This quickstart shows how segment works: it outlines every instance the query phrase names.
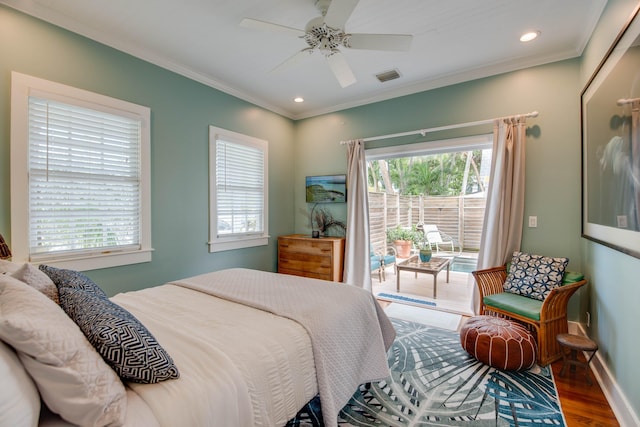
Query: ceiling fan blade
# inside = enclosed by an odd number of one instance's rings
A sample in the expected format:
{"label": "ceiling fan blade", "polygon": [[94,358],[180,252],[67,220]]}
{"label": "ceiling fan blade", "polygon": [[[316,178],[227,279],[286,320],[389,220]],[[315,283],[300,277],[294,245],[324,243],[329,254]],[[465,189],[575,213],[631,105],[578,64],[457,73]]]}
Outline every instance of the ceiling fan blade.
{"label": "ceiling fan blade", "polygon": [[297,63],[303,58],[313,53],[313,50],[307,48],[299,51],[271,70],[272,73],[277,72],[283,69],[289,68]]}
{"label": "ceiling fan blade", "polygon": [[335,52],[328,56],[327,55],[327,60],[332,71],[342,88],[344,88],[356,82],[356,79],[349,65],[344,57],[339,51],[335,51]]}
{"label": "ceiling fan blade", "polygon": [[413,37],[412,35],[390,34],[348,34],[344,42],[344,45],[349,48],[358,49],[364,49],[388,51],[409,51]]}
{"label": "ceiling fan blade", "polygon": [[276,32],[291,34],[300,37],[305,35],[305,31],[294,28],[272,23],[249,18],[244,18],[240,23],[240,27],[246,28]]}
{"label": "ceiling fan blade", "polygon": [[324,23],[328,26],[335,29],[343,29],[346,23],[360,0],[331,0],[331,2],[324,18]]}

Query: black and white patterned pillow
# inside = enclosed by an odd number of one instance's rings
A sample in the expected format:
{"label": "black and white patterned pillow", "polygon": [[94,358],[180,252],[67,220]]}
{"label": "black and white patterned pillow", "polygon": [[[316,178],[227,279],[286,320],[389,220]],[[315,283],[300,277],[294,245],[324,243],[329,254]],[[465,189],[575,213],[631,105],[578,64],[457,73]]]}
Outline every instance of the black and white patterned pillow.
{"label": "black and white patterned pillow", "polygon": [[81,329],[89,341],[103,358],[123,380],[146,384],[159,382],[171,379],[179,378],[179,372],[172,359],[143,324],[132,314],[122,307],[114,303],[107,298],[86,290],[68,287],[59,288],[60,305]]}
{"label": "black and white patterned pillow", "polygon": [[530,254],[521,252],[514,252],[512,258],[510,269],[503,287],[506,292],[518,294],[531,298],[543,301],[552,289],[562,284],[563,276],[567,265],[569,261],[568,258],[556,258]]}
{"label": "black and white patterned pillow", "polygon": [[39,269],[45,273],[54,283],[58,289],[65,287],[83,290],[87,292],[93,293],[106,298],[107,296],[104,291],[87,276],[79,271],[58,268],[40,264]]}

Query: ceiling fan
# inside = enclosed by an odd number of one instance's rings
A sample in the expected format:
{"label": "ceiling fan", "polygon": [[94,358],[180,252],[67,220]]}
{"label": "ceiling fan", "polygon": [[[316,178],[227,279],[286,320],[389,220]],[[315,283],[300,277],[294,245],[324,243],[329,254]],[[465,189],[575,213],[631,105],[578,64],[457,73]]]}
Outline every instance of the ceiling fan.
{"label": "ceiling fan", "polygon": [[341,47],[355,49],[362,49],[392,51],[405,51],[409,50],[413,36],[401,34],[353,34],[345,33],[344,26],[360,0],[316,0],[315,4],[322,16],[311,19],[303,30],[249,18],[245,18],[240,22],[241,27],[289,33],[305,40],[309,47],[301,50],[278,66],[273,71],[289,66],[308,54],[318,51],[326,57],[329,66],[339,83],[343,88],[355,83],[356,79],[349,65],[340,50]]}

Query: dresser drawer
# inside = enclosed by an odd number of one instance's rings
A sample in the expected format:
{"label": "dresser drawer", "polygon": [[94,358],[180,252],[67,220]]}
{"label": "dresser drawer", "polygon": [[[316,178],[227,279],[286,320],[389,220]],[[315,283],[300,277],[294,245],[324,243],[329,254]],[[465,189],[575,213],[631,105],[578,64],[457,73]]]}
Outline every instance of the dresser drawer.
{"label": "dresser drawer", "polygon": [[322,274],[330,274],[332,267],[332,260],[330,256],[316,255],[312,255],[295,252],[289,252],[291,253],[286,253],[279,257],[279,266],[285,269],[301,271],[310,271]]}
{"label": "dresser drawer", "polygon": [[283,266],[284,267],[279,267],[278,271],[279,273],[293,275],[303,277],[312,278],[331,281],[332,277],[331,272],[311,271],[305,271],[289,269]]}
{"label": "dresser drawer", "polygon": [[289,239],[283,239],[279,241],[279,249],[281,252],[294,253],[302,253],[312,255],[322,255],[331,256],[333,250],[333,246],[324,242],[320,239],[309,240]]}

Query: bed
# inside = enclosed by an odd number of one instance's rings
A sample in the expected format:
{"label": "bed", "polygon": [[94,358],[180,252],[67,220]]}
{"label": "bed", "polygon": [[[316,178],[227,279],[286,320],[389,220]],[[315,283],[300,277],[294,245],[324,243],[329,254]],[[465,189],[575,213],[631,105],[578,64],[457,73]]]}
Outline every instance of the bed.
{"label": "bed", "polygon": [[[326,426],[336,425],[337,414],[360,384],[389,376],[386,352],[395,337],[393,327],[371,293],[349,285],[246,269],[230,269],[201,275],[142,290],[117,295],[105,301],[81,273],[74,272],[80,279],[68,280],[67,270],[54,269],[45,273],[59,291],[59,307],[41,287],[23,285],[37,280],[46,281],[33,266],[21,266],[22,274],[14,264],[0,279],[0,373],[3,377],[0,423],[9,420],[15,425],[65,426],[69,425],[190,426],[282,426],[315,396],[319,395]],[[122,334],[107,355],[94,353],[104,350],[93,342],[93,338],[84,328],[98,329],[95,321],[82,322],[94,304],[112,304],[114,310],[137,321],[161,351],[161,357],[152,358],[150,350],[145,349],[141,366],[125,366],[143,379],[132,379],[111,362],[120,358]],[[78,356],[78,347],[90,358],[70,367]],[[83,297],[70,304],[73,295]],[[57,278],[58,270],[66,273]],[[74,336],[60,338],[58,334]]]}

